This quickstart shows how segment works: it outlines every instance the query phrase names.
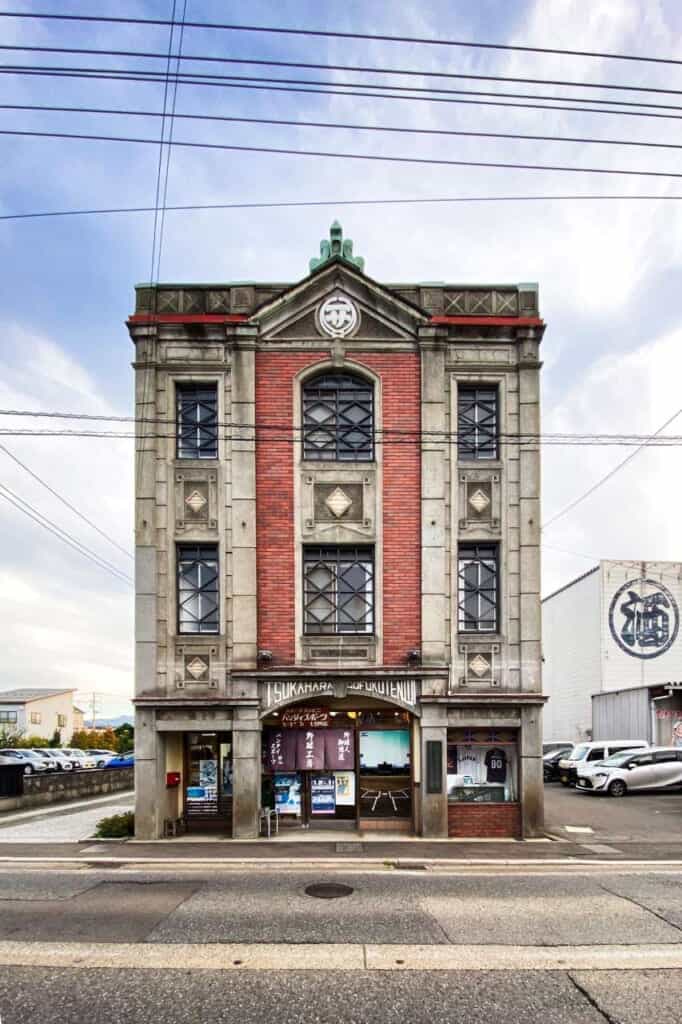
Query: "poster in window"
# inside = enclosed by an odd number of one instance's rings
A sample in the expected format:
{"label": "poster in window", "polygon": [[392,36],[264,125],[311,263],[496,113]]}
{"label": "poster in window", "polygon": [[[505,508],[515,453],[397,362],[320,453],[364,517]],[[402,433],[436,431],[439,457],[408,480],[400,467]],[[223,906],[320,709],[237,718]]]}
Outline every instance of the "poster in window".
{"label": "poster in window", "polygon": [[333,773],[332,774],[316,775],[311,776],[311,813],[314,815],[333,815],[336,808],[335,781]]}
{"label": "poster in window", "polygon": [[205,787],[217,787],[217,761],[213,759],[209,760],[199,760],[199,785]]}
{"label": "poster in window", "polygon": [[334,771],[335,787],[335,798],[337,806],[355,806],[355,773],[351,771]]}
{"label": "poster in window", "polygon": [[299,773],[293,772],[291,773],[277,773],[274,777],[275,806],[279,813],[299,816],[301,812],[301,777]]}

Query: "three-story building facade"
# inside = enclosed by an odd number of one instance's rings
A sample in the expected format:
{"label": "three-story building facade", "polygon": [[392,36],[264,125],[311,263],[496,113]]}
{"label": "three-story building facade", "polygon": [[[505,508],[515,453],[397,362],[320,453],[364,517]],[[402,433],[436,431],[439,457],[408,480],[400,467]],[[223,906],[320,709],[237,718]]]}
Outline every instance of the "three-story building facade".
{"label": "three-story building facade", "polygon": [[535,285],[382,284],[372,279],[335,222],[308,274],[296,283],[139,286],[128,327],[136,349],[136,833],[140,839],[166,835],[178,823],[240,838],[257,836],[264,810],[277,809],[281,828],[380,830],[430,836],[538,836],[542,831],[540,590],[539,347],[544,328]]}

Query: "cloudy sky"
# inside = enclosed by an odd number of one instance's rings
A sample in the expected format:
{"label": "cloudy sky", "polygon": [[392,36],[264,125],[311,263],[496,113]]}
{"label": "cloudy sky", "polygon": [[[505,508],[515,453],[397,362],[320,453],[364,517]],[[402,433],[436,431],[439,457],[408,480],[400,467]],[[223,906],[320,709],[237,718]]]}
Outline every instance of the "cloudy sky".
{"label": "cloudy sky", "polygon": [[[652,433],[678,410],[682,347],[680,284],[682,204],[663,197],[682,193],[674,177],[412,165],[342,159],[346,152],[682,173],[679,150],[615,145],[477,139],[350,130],[176,120],[174,139],[330,151],[337,159],[174,148],[169,167],[168,204],[324,200],[328,207],[172,212],[166,217],[160,278],[169,281],[297,280],[336,215],[379,281],[540,282],[541,312],[549,324],[544,343],[544,431]],[[129,415],[132,410],[131,346],[123,323],[133,304],[133,284],[150,278],[153,214],[0,221],[2,280],[0,408]],[[4,659],[0,685],[72,685],[97,697],[101,714],[126,710],[123,696],[132,692],[132,592],[130,586],[80,556],[2,500],[3,557],[0,561]],[[235,3],[187,0],[188,19],[670,56],[682,52],[682,7],[673,0],[449,0],[394,4],[387,0]],[[457,129],[627,141],[679,142],[678,116],[648,117],[425,101],[180,85],[177,112],[437,129]],[[393,43],[186,29],[182,43],[187,54],[682,89],[682,67],[601,59]],[[607,484],[545,532],[543,587],[545,594],[590,567],[597,558],[678,559],[676,512],[682,489],[678,449],[643,451]],[[118,548],[89,528],[0,449],[0,482],[127,575],[132,564],[122,550],[132,547],[132,441],[12,436],[0,442],[106,532]],[[0,136],[0,214],[154,204],[158,146]],[[162,109],[163,84],[3,76],[3,103],[101,107],[152,112]],[[167,52],[168,28],[0,19],[3,44]],[[548,520],[627,455],[626,448],[551,447],[544,455],[544,519]],[[0,128],[159,138],[159,118],[0,110]],[[339,207],[340,200],[474,196],[589,195],[651,195],[655,200],[566,201]],[[429,87],[434,79],[193,63],[186,70]],[[165,61],[4,51],[4,64],[164,68]],[[440,87],[602,99],[618,95],[611,90],[440,80]],[[173,1],[92,0],[69,11],[168,19]],[[65,12],[56,1],[1,0],[1,10]],[[625,99],[682,107],[677,96],[636,92]],[[55,426],[54,422],[28,420],[20,426]],[[669,430],[682,434],[682,415]]]}

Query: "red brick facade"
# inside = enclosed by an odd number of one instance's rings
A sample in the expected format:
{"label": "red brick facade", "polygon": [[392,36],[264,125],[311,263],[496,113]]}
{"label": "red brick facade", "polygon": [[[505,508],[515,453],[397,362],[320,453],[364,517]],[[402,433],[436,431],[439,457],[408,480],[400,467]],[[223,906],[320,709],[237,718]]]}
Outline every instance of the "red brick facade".
{"label": "red brick facade", "polygon": [[[290,441],[293,422],[294,377],[306,367],[328,360],[327,352],[309,353],[260,352],[256,353],[256,420],[261,441],[256,451],[257,512],[258,647],[272,651],[275,665],[295,663],[294,495],[294,453]],[[356,362],[374,372],[381,380],[382,411],[380,429],[407,433],[389,434],[383,452],[383,608],[384,665],[404,665],[407,650],[420,646],[421,629],[420,616],[420,447],[416,437],[420,427],[420,364],[418,353],[369,354],[354,357]]]}
{"label": "red brick facade", "polygon": [[448,836],[452,838],[521,838],[521,808],[519,803],[457,803],[448,805]]}

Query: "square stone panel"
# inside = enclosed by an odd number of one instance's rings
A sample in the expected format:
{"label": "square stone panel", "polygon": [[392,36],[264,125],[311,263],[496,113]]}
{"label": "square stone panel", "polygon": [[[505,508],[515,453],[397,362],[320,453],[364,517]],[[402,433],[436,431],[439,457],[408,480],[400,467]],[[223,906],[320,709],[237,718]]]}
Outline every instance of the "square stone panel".
{"label": "square stone panel", "polygon": [[363,485],[358,483],[348,483],[338,484],[320,483],[314,485],[314,518],[316,522],[359,522],[363,520]]}
{"label": "square stone panel", "polygon": [[207,522],[209,515],[208,481],[200,481],[184,480],[183,485],[183,511],[184,519],[188,522]]}

